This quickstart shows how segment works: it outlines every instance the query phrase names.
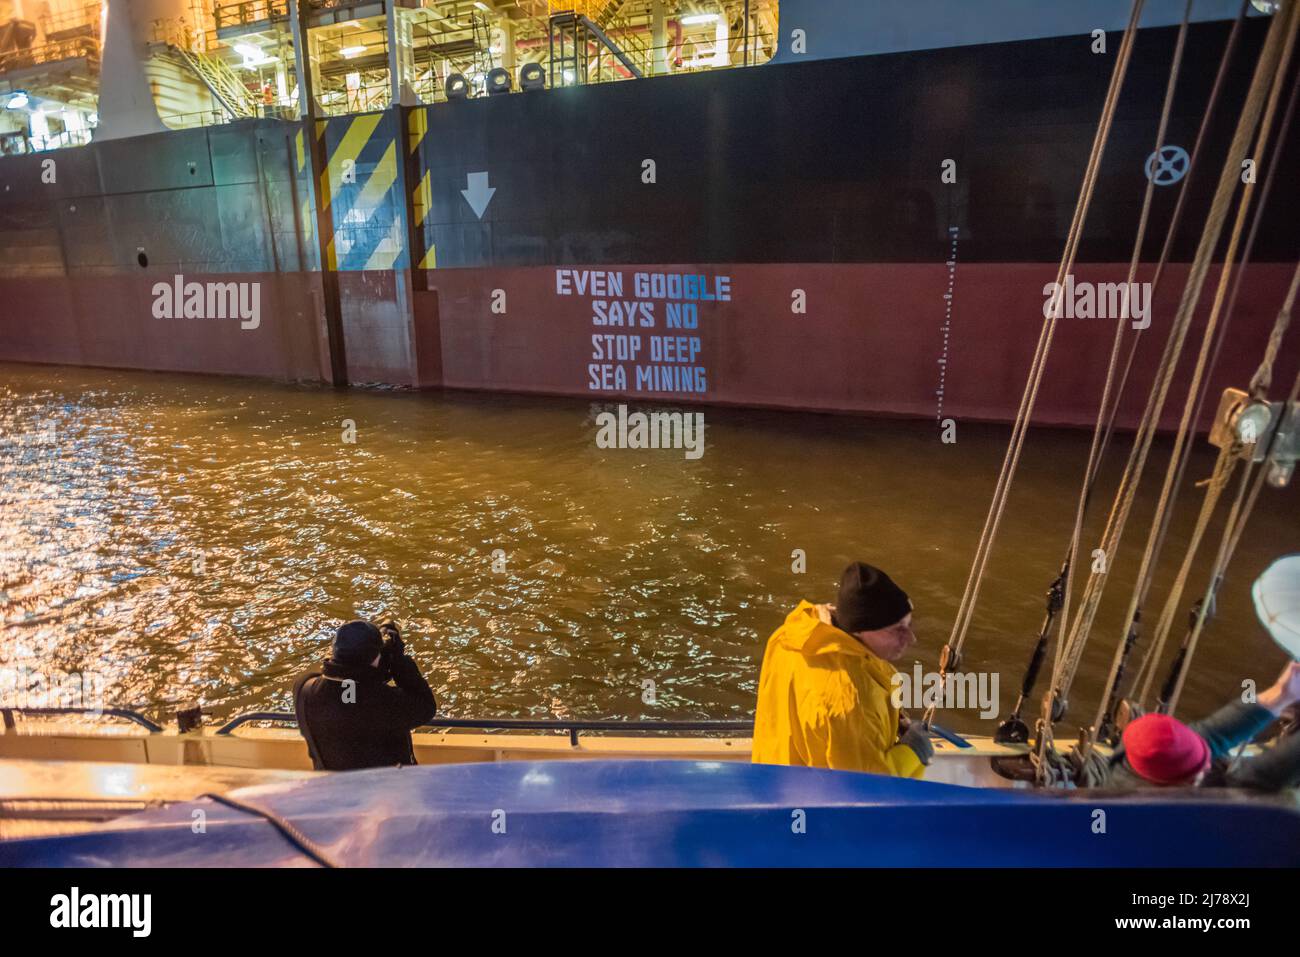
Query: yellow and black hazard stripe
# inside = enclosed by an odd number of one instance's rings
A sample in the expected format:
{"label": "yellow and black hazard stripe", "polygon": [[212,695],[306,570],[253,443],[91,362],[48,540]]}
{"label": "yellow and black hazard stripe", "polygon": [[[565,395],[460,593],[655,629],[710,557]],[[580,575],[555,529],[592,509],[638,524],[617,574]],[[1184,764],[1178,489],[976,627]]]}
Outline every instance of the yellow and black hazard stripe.
{"label": "yellow and black hazard stripe", "polygon": [[[394,187],[398,180],[396,120],[392,113],[369,113],[318,120],[315,134],[324,141],[327,164],[321,175],[321,193],[335,231],[327,246],[328,268],[345,271],[406,268],[407,261],[402,199]],[[297,160],[301,172],[307,160],[301,131],[297,141]],[[304,212],[309,213],[309,205],[304,203]],[[305,214],[304,223],[312,218]]]}
{"label": "yellow and black hazard stripe", "polygon": [[[411,200],[413,230],[418,242],[423,244],[423,249],[417,251],[419,255],[417,269],[436,269],[436,253],[435,246],[424,225],[432,204],[430,172],[425,163],[420,161],[418,182],[413,186]],[[410,110],[408,126],[408,150],[411,155],[419,156],[429,131],[427,106]]]}
{"label": "yellow and black hazard stripe", "polygon": [[[327,163],[321,177],[321,190],[334,230],[327,249],[330,268],[337,270],[401,269],[410,263],[398,190],[397,118],[390,112],[335,117],[316,120],[316,135],[324,141]],[[436,250],[424,224],[431,206],[430,172],[422,161],[417,163],[419,181],[414,184],[410,198],[410,212],[417,245],[416,269],[436,268]],[[427,107],[410,110],[406,136],[409,155],[418,156],[429,132]],[[295,136],[297,171],[304,176],[310,160],[301,129]],[[312,238],[314,220],[310,196],[303,198],[300,213],[305,239]]]}

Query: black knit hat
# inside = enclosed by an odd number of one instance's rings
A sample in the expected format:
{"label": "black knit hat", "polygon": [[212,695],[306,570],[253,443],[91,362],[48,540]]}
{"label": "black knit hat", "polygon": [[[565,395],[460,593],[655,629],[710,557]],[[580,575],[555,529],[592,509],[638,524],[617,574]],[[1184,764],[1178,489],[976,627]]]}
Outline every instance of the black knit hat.
{"label": "black knit hat", "polygon": [[378,629],[367,621],[355,620],[342,625],[338,630],[332,644],[332,657],[335,662],[345,665],[355,665],[370,664],[383,649],[383,639]]}
{"label": "black knit hat", "polygon": [[906,593],[882,570],[861,562],[853,562],[842,573],[834,617],[836,626],[850,633],[878,630],[899,623],[912,609],[912,604]]}

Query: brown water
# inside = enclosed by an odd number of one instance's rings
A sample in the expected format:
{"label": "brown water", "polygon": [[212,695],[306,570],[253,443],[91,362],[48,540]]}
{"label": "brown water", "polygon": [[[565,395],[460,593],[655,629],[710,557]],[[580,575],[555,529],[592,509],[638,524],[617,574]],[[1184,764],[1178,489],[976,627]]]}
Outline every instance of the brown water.
{"label": "brown water", "polygon": [[[600,450],[591,406],[574,400],[476,395],[331,390],[192,376],[0,365],[0,666],[33,657],[48,669],[97,671],[108,680],[108,703],[152,710],[196,695],[219,716],[262,707],[287,708],[293,675],[322,657],[337,623],[351,617],[398,617],[446,715],[729,719],[751,715],[763,642],[799,598],[830,601],[841,566],[855,557],[883,565],[913,596],[920,642],[914,657],[933,670],[959,600],[1007,440],[1007,428],[962,424],[956,445],[942,445],[933,423],[708,409],[705,455],[689,462],[680,451]],[[1031,436],[967,646],[966,669],[998,673],[1003,714],[1012,703],[1065,544],[1089,436],[1046,430]],[[1300,517],[1295,489],[1267,492],[1249,528],[1184,692],[1181,714],[1202,714],[1238,691],[1242,677],[1270,681],[1284,659],[1254,620],[1248,585],[1273,557],[1298,549]],[[1116,566],[1106,605],[1076,683],[1071,716],[1089,720],[1113,649],[1158,475],[1152,472]],[[1154,594],[1160,602],[1189,532],[1197,492],[1185,494]],[[990,733],[995,724],[965,710],[939,719],[967,733]],[[1100,485],[1098,512],[1108,505],[1120,463],[1112,460]],[[1202,441],[1190,475],[1206,475],[1212,458]],[[806,552],[806,574],[792,572],[793,550]],[[356,444],[343,442],[345,420],[355,421]],[[642,700],[645,680],[655,682],[655,703]]]}

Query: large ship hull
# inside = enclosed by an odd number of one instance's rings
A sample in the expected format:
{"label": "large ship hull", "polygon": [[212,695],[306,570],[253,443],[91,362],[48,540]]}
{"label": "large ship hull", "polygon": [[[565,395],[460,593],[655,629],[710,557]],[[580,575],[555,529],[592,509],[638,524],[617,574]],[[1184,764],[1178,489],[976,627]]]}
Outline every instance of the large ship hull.
{"label": "large ship hull", "polygon": [[[1094,55],[1085,35],[798,63],[499,97],[331,119],[318,125],[330,159],[324,189],[334,230],[328,260],[337,271],[349,382],[560,394],[610,401],[705,403],[997,421],[1015,418],[1115,55]],[[331,374],[302,127],[268,120],[103,143],[72,151],[0,160],[0,359],[319,380]],[[1117,283],[1126,279],[1175,33],[1167,28],[1142,30],[1082,239],[1074,282]],[[1248,20],[1201,158],[1190,180],[1157,187],[1138,280],[1149,280],[1181,187],[1189,188],[1187,211],[1145,329],[1120,422],[1135,423],[1178,302],[1266,21]],[[1300,184],[1285,174],[1275,180],[1210,388],[1247,383],[1261,355],[1299,251],[1293,216]],[[1053,424],[1093,423],[1117,319],[1072,317],[1060,321],[1035,420]],[[1194,24],[1166,143],[1192,149],[1229,23]],[[190,283],[257,283],[256,321],[182,308]],[[1191,335],[1197,344],[1221,271],[1212,268]],[[1282,170],[1300,167],[1294,134],[1279,157]],[[1177,424],[1181,402],[1166,406],[1164,425]],[[58,177],[42,179],[51,158]]]}

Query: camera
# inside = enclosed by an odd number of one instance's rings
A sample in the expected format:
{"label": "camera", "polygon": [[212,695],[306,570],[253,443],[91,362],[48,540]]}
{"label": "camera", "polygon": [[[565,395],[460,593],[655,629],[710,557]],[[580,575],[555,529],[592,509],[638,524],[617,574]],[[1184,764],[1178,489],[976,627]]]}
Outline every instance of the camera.
{"label": "camera", "polygon": [[380,667],[387,673],[392,674],[398,659],[404,655],[404,643],[400,635],[399,627],[395,621],[390,620],[378,626],[383,639]]}

